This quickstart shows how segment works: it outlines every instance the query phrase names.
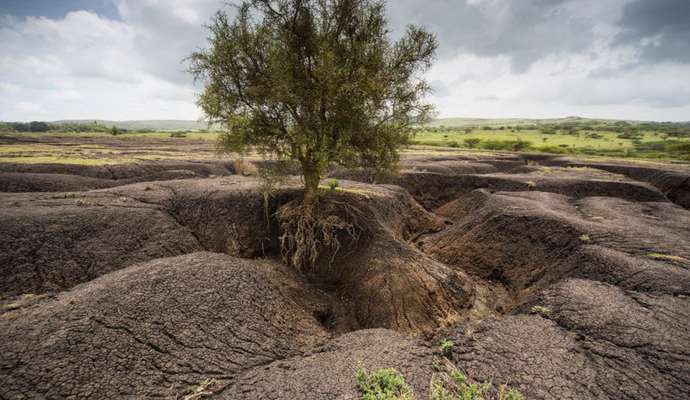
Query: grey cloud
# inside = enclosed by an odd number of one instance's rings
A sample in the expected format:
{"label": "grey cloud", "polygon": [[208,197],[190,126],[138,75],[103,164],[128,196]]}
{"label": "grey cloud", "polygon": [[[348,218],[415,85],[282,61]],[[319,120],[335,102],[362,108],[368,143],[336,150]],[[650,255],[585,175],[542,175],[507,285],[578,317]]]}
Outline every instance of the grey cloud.
{"label": "grey cloud", "polygon": [[[195,2],[174,1],[158,2],[144,2],[128,0],[121,0],[120,17],[126,23],[135,27],[137,32],[136,43],[137,58],[143,60],[146,69],[160,78],[176,84],[190,85],[192,81],[191,75],[187,71],[188,66],[184,60],[194,51],[206,46],[205,40],[208,32],[202,27],[209,22],[212,15],[217,11],[222,9],[233,11],[223,1],[213,0],[203,0]],[[188,18],[182,12],[192,13]]]}
{"label": "grey cloud", "polygon": [[629,45],[640,48],[641,52],[642,62],[672,61],[683,63],[690,62],[690,0],[636,0],[624,7],[620,25],[623,31],[615,38],[615,45]]}
{"label": "grey cloud", "polygon": [[434,95],[438,97],[444,97],[448,96],[452,94],[452,92],[448,86],[448,85],[443,82],[443,81],[438,80],[434,80],[430,82],[430,85],[432,89]]}
{"label": "grey cloud", "polygon": [[[593,10],[587,9],[591,1],[561,0],[532,0],[510,1],[500,0],[450,1],[434,1],[403,0],[389,2],[390,19],[393,27],[399,33],[406,24],[412,23],[423,25],[437,33],[440,41],[440,57],[445,57],[462,51],[489,57],[503,55],[511,58],[514,72],[524,72],[532,63],[550,54],[583,52],[587,50],[596,38],[595,28],[599,22],[587,14]],[[616,0],[607,0],[609,6],[594,5],[601,13],[600,18],[608,18],[611,11],[616,9],[610,3],[621,3]]]}

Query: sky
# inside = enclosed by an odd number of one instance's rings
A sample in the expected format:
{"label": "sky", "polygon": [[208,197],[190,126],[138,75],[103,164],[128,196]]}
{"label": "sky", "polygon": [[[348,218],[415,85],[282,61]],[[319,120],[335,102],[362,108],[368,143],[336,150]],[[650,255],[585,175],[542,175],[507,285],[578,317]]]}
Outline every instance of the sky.
{"label": "sky", "polygon": [[[571,116],[666,121],[690,121],[690,0],[388,0],[388,14],[392,36],[400,35],[408,24],[419,24],[436,33],[440,43],[437,60],[427,76],[435,91],[429,100],[436,105],[439,117],[544,118]],[[137,120],[142,119],[198,119],[203,116],[194,101],[201,87],[196,86],[183,60],[192,52],[205,47],[207,34],[204,26],[216,10],[226,8],[224,0],[0,0],[0,120],[13,121],[79,119]]]}

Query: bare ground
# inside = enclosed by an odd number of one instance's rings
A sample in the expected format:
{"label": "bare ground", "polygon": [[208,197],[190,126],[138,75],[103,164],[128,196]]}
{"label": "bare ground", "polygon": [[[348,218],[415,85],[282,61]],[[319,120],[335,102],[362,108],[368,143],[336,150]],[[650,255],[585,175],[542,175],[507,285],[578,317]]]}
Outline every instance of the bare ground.
{"label": "bare ground", "polygon": [[449,359],[471,378],[519,388],[530,399],[684,399],[690,392],[690,223],[688,173],[683,167],[575,161],[556,157],[505,154],[494,156],[406,157],[400,174],[377,179],[367,171],[335,170],[341,188],[327,196],[333,201],[358,210],[366,233],[358,243],[347,243],[332,261],[321,258],[319,273],[301,275],[281,264],[275,210],[300,196],[295,178],[266,200],[254,178],[235,175],[231,164],[217,161],[156,162],[106,166],[0,165],[0,292],[0,398],[142,398],[357,399],[354,375],[358,364],[370,369],[392,367],[401,370],[419,398],[426,398],[442,338],[455,342]]}

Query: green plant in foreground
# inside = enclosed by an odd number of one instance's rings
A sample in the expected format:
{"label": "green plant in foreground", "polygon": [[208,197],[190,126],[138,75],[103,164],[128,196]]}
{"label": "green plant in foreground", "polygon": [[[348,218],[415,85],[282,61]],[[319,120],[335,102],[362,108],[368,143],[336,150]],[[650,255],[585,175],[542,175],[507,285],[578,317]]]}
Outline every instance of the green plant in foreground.
{"label": "green plant in foreground", "polygon": [[413,400],[414,396],[411,388],[406,382],[401,373],[392,368],[384,368],[372,373],[368,373],[364,368],[359,366],[356,373],[357,387],[361,395],[361,400]]}
{"label": "green plant in foreground", "polygon": [[[496,389],[490,381],[482,383],[473,382],[469,378],[446,359],[441,363],[434,360],[434,368],[438,373],[434,374],[431,379],[430,400],[525,400],[524,396],[517,390],[509,388],[503,385]],[[406,382],[401,373],[392,368],[386,368],[380,369],[373,373],[368,373],[361,365],[356,372],[357,387],[361,395],[361,400],[414,400],[415,396],[411,388]]]}
{"label": "green plant in foreground", "polygon": [[547,316],[551,314],[551,309],[547,307],[538,305],[534,306],[530,308],[530,313],[534,314],[538,314],[543,316]]}
{"label": "green plant in foreground", "polygon": [[688,259],[679,256],[669,255],[661,253],[659,253],[651,252],[646,254],[647,257],[658,260],[665,260],[682,262],[689,261]]}
{"label": "green plant in foreground", "polygon": [[430,400],[488,400],[492,399],[503,400],[526,400],[519,391],[502,386],[496,391],[490,381],[479,383],[472,382],[460,371],[454,367],[450,367],[450,373],[446,373],[432,376]]}
{"label": "green plant in foreground", "polygon": [[446,356],[452,355],[452,351],[454,346],[454,342],[448,339],[445,339],[441,341],[440,346],[439,346],[442,353]]}

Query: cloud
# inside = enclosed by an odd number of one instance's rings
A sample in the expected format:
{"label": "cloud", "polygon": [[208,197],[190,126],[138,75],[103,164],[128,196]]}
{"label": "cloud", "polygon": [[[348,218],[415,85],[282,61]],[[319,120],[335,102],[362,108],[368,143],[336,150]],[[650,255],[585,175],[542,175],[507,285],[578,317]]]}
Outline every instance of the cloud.
{"label": "cloud", "polygon": [[620,13],[620,6],[628,0],[522,0],[518,1],[496,0],[438,1],[400,0],[389,3],[391,21],[398,26],[413,23],[423,25],[436,32],[440,40],[442,57],[451,56],[460,53],[469,53],[484,57],[506,56],[510,59],[513,72],[524,72],[536,61],[548,55],[574,53],[587,51],[591,45],[599,39],[602,32],[607,30]]}
{"label": "cloud", "polygon": [[[427,75],[435,92],[430,99],[437,104],[441,116],[496,117],[550,117],[572,115],[667,120],[687,120],[690,113],[690,37],[690,2],[682,0],[388,0],[388,12],[393,36],[399,36],[408,23],[420,24],[437,33],[440,43],[438,61]],[[63,119],[196,119],[201,115],[194,103],[197,90],[182,59],[206,45],[205,25],[217,9],[233,10],[219,0],[113,0],[106,16],[89,11],[51,9],[52,18],[0,15],[0,120]]]}
{"label": "cloud", "polygon": [[191,76],[184,72],[183,58],[196,47],[203,45],[204,33],[200,22],[191,22],[191,18],[207,18],[200,15],[196,17],[171,2],[137,1],[134,6],[122,0],[123,11],[121,20],[111,20],[87,11],[70,12],[60,19],[29,17],[21,20],[7,16],[2,19],[0,32],[0,120],[103,118],[108,119],[135,119],[166,118],[197,119],[201,115],[194,103],[195,99]]}
{"label": "cloud", "polygon": [[621,31],[616,37],[615,41],[616,45],[627,45],[639,48],[642,61],[650,61],[654,62],[665,61],[684,63],[690,62],[690,1],[684,0],[635,0],[624,7],[622,17],[620,21]]}

